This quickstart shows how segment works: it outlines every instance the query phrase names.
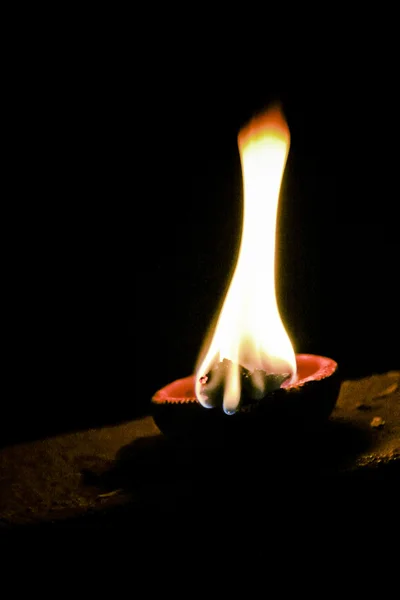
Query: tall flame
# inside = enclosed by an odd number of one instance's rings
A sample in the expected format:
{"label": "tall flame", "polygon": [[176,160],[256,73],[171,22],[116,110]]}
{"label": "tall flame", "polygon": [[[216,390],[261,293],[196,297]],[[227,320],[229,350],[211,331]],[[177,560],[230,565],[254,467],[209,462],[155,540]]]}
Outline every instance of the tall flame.
{"label": "tall flame", "polygon": [[211,340],[204,358],[196,371],[196,396],[203,406],[210,408],[215,405],[209,394],[204,393],[203,384],[209,372],[225,359],[231,361],[231,369],[222,369],[218,386],[223,389],[223,410],[230,415],[237,410],[241,397],[241,366],[251,372],[252,398],[262,398],[265,394],[265,378],[260,376],[260,371],[269,374],[290,374],[292,381],[296,374],[296,362],[293,347],[280,317],[275,290],[275,245],[277,210],[281,185],[290,143],[290,132],[284,117],[279,108],[274,107],[256,117],[238,133],[238,143],[243,179],[244,204],[242,238],[236,267]]}

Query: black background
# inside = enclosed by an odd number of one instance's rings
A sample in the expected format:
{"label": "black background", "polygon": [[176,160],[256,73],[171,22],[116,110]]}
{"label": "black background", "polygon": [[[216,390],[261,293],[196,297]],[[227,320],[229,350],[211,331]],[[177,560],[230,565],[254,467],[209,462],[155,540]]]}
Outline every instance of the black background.
{"label": "black background", "polygon": [[268,69],[251,71],[233,58],[202,57],[195,63],[182,60],[158,52],[154,65],[135,56],[121,67],[96,60],[80,61],[78,69],[69,68],[69,56],[25,77],[26,94],[17,107],[28,165],[16,172],[16,217],[8,229],[12,239],[6,259],[11,275],[3,293],[9,305],[3,323],[10,332],[5,347],[2,439],[40,436],[52,432],[128,419],[148,411],[151,395],[166,383],[192,373],[206,330],[222,298],[236,255],[240,233],[242,188],[236,137],[241,125],[273,101],[280,101],[291,131],[291,147],[284,176],[278,224],[277,253],[280,267],[277,285],[280,310],[297,352],[324,354],[337,360],[344,378],[399,368],[398,269],[399,258],[398,97],[394,77],[365,62],[362,70],[353,68],[293,68],[278,80]]}

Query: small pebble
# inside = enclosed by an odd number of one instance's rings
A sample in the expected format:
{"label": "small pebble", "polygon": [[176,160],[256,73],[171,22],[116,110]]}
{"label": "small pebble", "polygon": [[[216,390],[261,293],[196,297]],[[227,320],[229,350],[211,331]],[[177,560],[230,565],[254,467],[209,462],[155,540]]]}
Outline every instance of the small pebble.
{"label": "small pebble", "polygon": [[385,422],[380,416],[377,416],[373,418],[370,424],[372,428],[381,428],[384,426]]}
{"label": "small pebble", "polygon": [[397,390],[398,386],[398,384],[396,381],[395,383],[388,387],[382,391],[374,395],[374,398],[379,398],[384,397],[393,393]]}
{"label": "small pebble", "polygon": [[104,493],[97,496],[97,498],[103,499],[101,498],[107,498],[115,496],[121,493],[122,492],[122,488],[120,488],[110,492]]}

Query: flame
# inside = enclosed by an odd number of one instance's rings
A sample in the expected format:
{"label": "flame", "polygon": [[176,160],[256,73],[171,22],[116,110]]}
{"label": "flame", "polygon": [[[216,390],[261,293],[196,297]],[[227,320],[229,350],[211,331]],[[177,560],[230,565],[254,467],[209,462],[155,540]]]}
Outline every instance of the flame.
{"label": "flame", "polygon": [[241,398],[241,366],[251,372],[251,398],[261,399],[266,393],[265,374],[285,374],[295,380],[296,364],[294,349],[280,317],[275,290],[275,247],[276,223],[280,190],[290,143],[290,131],[280,108],[273,107],[256,117],[238,133],[238,143],[243,179],[244,206],[242,235],[237,264],[210,343],[203,359],[196,370],[196,396],[202,405],[209,408],[216,404],[210,389],[205,392],[204,386],[212,369],[226,359],[230,368],[219,368],[215,373],[220,374],[212,382],[222,393],[223,410],[229,415],[237,411]]}

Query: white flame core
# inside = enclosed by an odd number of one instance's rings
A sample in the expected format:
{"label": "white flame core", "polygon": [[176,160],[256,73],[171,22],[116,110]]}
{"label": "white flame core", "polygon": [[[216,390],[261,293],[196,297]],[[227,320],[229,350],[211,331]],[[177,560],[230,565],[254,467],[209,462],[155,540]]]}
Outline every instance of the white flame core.
{"label": "white flame core", "polygon": [[[196,395],[200,403],[207,408],[214,405],[204,393],[199,379],[225,358],[233,362],[233,367],[223,382],[223,407],[225,412],[232,413],[237,410],[241,395],[239,364],[250,371],[261,369],[269,374],[291,373],[293,379],[296,373],[296,362],[293,347],[280,317],[275,290],[275,248],[276,224],[279,195],[290,142],[289,130],[282,114],[275,108],[255,119],[239,133],[238,139],[243,179],[244,207],[242,237],[237,264],[210,344],[204,359],[196,373]],[[255,398],[263,398],[263,381],[257,381],[257,373],[252,380]]]}

